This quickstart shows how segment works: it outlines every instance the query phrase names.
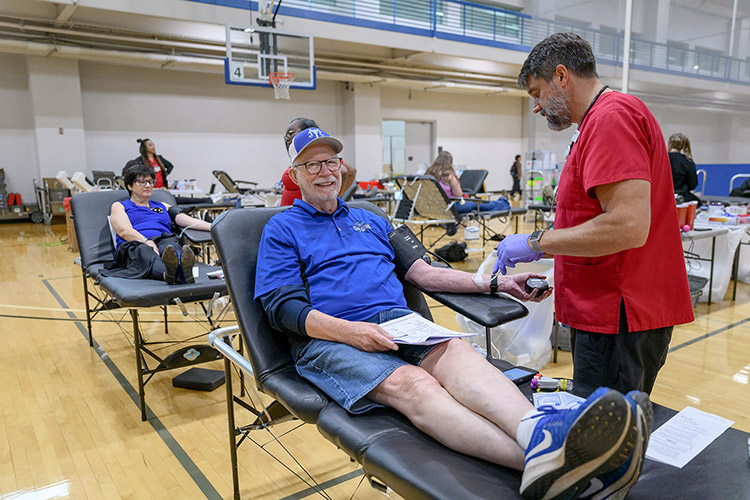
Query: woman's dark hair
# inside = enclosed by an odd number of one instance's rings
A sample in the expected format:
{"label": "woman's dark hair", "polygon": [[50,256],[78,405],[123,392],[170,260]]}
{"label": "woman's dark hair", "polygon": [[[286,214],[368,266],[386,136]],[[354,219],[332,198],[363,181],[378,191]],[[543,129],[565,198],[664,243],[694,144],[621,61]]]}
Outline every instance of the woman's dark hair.
{"label": "woman's dark hair", "polygon": [[131,186],[140,178],[145,177],[149,177],[153,180],[155,180],[155,174],[150,165],[145,165],[137,163],[132,163],[123,167],[122,175],[123,181],[130,196],[132,193]]}
{"label": "woman's dark hair", "polygon": [[547,82],[551,81],[557,66],[561,64],[579,78],[589,78],[598,77],[596,69],[596,61],[590,44],[575,33],[557,33],[549,36],[535,46],[529,54],[522,67],[518,77],[517,84],[522,89],[527,89],[529,77],[542,78]]}
{"label": "woman's dark hair", "polygon": [[[140,139],[140,138],[136,140],[140,145],[139,150],[143,164],[150,167],[150,162],[148,159],[147,148],[146,143],[150,141],[153,142],[148,138]],[[154,150],[154,158],[163,170],[164,172],[164,166],[162,162]]]}
{"label": "woman's dark hair", "polygon": [[516,155],[515,158],[516,161],[520,160],[521,156],[522,155]]}

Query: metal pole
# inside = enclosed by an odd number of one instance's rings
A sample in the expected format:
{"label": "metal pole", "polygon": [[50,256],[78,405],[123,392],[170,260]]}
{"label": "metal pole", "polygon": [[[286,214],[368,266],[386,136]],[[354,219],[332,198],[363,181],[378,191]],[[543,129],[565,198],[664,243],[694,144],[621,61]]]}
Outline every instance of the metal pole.
{"label": "metal pole", "polygon": [[623,66],[621,92],[628,93],[630,62],[631,34],[633,0],[626,0],[626,7],[625,20],[624,35],[623,58]]}
{"label": "metal pole", "polygon": [[731,23],[730,36],[729,47],[728,54],[730,58],[733,56],[734,37],[735,33],[735,28],[737,9],[737,0],[734,0],[733,5],[733,11]]}

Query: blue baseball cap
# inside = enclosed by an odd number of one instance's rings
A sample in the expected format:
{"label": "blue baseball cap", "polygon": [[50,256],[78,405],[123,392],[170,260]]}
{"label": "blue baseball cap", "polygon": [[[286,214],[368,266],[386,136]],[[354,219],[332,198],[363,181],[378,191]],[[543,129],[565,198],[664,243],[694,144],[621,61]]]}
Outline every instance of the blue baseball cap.
{"label": "blue baseball cap", "polygon": [[307,148],[315,144],[323,143],[331,146],[336,154],[340,153],[343,149],[343,144],[337,139],[330,136],[324,131],[318,128],[308,128],[298,133],[293,139],[289,147],[288,153],[292,163],[294,163],[299,155]]}

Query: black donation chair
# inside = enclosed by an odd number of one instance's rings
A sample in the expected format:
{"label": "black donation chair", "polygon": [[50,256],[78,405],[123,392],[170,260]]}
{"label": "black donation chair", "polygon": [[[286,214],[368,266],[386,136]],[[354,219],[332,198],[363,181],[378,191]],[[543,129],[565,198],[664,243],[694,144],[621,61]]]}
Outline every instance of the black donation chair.
{"label": "black donation chair", "polygon": [[[398,412],[390,409],[380,409],[354,416],[328,400],[327,396],[296,373],[288,344],[284,335],[271,329],[263,309],[253,299],[258,247],[264,224],[283,208],[234,210],[223,214],[212,226],[212,235],[224,269],[230,296],[249,357],[249,361],[232,350],[228,328],[211,333],[209,342],[226,356],[228,406],[232,468],[234,478],[235,498],[239,498],[236,447],[253,431],[293,418],[315,425],[325,437],[362,465],[366,476],[374,486],[386,485],[405,498],[413,499],[442,498],[448,499],[515,498],[520,484],[520,473],[452,451],[420,432]],[[525,316],[528,309],[514,300],[500,295],[429,293],[431,297],[489,328]],[[252,406],[232,392],[230,372],[233,363],[254,380],[259,390],[275,400],[265,408]],[[431,319],[430,311],[421,292],[404,282],[405,295],[410,308]],[[240,406],[253,412],[253,422],[237,426],[234,410]],[[385,217],[384,212],[367,202],[353,202],[349,206],[366,208]]]}
{"label": "black donation chair", "polygon": [[[221,318],[229,310],[227,305],[220,311],[213,311],[212,304],[215,299],[226,294],[226,286],[223,280],[209,279],[206,273],[221,269],[198,263],[199,274],[194,284],[182,285],[169,285],[165,282],[149,279],[132,279],[101,276],[104,265],[113,261],[115,249],[108,217],[112,203],[127,199],[127,190],[79,193],[70,200],[76,234],[80,250],[80,257],[75,260],[82,270],[87,325],[90,346],[94,347],[92,319],[101,313],[108,314],[119,324],[119,319],[111,315],[109,311],[122,308],[127,309],[132,319],[132,333],[135,352],[139,395],[142,420],[146,420],[145,386],[156,373],[215,360],[221,357],[216,350],[205,344],[185,344],[206,334],[197,335],[187,339],[150,342],[143,338],[139,322],[139,308],[161,307],[164,311],[165,333],[168,333],[167,306],[178,305],[186,317],[189,313],[183,304],[198,301],[205,316],[204,321],[208,330],[216,328]],[[174,205],[174,197],[165,190],[154,190],[152,199]],[[165,356],[157,354],[165,344],[184,345],[179,349]],[[149,367],[148,360],[157,365]]]}
{"label": "black donation chair", "polygon": [[[419,226],[419,239],[423,240],[424,229],[429,226],[440,225],[464,225],[471,220],[477,220],[481,227],[482,247],[491,239],[503,239],[489,227],[489,222],[494,219],[506,222],[510,219],[515,221],[515,231],[518,232],[518,218],[526,213],[526,209],[511,207],[507,210],[485,211],[475,210],[462,214],[457,211],[456,205],[462,201],[472,201],[478,204],[488,201],[476,198],[465,199],[461,198],[448,198],[438,181],[433,176],[415,175],[406,175],[394,177],[402,192],[402,196],[396,206],[395,212],[392,218],[393,222],[406,223]],[[444,237],[449,234],[446,232],[434,241],[430,247],[434,247]]]}
{"label": "black donation chair", "polygon": [[461,188],[464,194],[467,194],[471,196],[475,196],[479,193],[485,193],[485,189],[484,182],[488,174],[488,171],[483,169],[477,170],[471,170],[467,169],[462,172],[459,180]]}

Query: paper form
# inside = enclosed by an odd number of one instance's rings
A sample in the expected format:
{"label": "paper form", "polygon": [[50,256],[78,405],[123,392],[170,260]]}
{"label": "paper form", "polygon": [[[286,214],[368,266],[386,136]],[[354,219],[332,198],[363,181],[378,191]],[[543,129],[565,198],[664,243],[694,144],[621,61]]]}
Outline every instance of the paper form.
{"label": "paper form", "polygon": [[646,454],[647,458],[680,468],[682,468],[735,422],[688,406],[678,413],[656,430],[652,432]]}
{"label": "paper form", "polygon": [[442,342],[448,339],[473,336],[473,333],[466,333],[453,331],[440,326],[430,321],[415,313],[414,313],[392,320],[382,323],[379,326],[393,336],[393,342],[397,343],[417,345],[430,345]]}

